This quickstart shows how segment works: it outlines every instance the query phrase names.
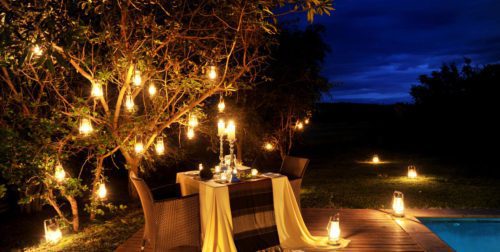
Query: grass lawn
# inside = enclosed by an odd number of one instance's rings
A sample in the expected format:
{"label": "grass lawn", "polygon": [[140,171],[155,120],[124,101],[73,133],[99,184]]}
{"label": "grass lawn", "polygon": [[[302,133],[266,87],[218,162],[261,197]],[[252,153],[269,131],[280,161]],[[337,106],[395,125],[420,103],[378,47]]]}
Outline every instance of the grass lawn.
{"label": "grass lawn", "polygon": [[406,171],[405,165],[400,165],[394,168],[397,164],[393,164],[386,168],[382,167],[377,168],[367,165],[355,165],[349,168],[345,167],[337,169],[311,169],[307,171],[303,184],[302,197],[302,207],[356,208],[390,208],[392,194],[395,189],[405,194],[405,202],[408,208],[500,208],[500,183],[499,179],[454,177],[452,174],[448,175],[427,173],[421,170],[418,179],[410,179],[403,175]]}
{"label": "grass lawn", "polygon": [[131,209],[124,213],[120,214],[106,221],[98,221],[84,227],[81,232],[74,234],[65,234],[60,242],[54,245],[47,243],[42,240],[42,244],[28,248],[24,248],[28,251],[101,251],[114,251],[116,248],[144,225],[142,209]]}

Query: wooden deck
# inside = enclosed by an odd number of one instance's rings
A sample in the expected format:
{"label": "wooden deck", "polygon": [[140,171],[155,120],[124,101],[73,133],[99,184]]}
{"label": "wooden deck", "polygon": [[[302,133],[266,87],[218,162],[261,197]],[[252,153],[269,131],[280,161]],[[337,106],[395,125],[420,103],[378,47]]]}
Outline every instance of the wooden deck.
{"label": "wooden deck", "polygon": [[[393,251],[454,251],[428,229],[409,214],[406,218],[395,219],[389,214],[382,210],[360,209],[344,209],[340,210],[342,238],[352,240],[348,247],[340,251],[382,251],[386,252]],[[326,236],[326,227],[329,217],[338,211],[334,209],[306,209],[303,209],[303,217],[306,224],[312,234],[317,235]],[[142,230],[139,230],[115,251],[122,252],[140,251],[140,247],[142,236]],[[145,251],[151,251],[150,247]]]}

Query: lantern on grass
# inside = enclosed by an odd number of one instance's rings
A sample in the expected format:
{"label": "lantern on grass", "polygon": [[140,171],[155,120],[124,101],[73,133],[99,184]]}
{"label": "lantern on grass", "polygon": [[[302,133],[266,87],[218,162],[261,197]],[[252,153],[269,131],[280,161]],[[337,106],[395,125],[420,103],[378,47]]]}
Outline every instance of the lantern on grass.
{"label": "lantern on grass", "polygon": [[103,96],[103,91],[102,84],[98,81],[93,81],[92,86],[91,92],[91,96],[95,98],[102,98]]}
{"label": "lantern on grass", "polygon": [[65,171],[60,163],[58,163],[55,168],[55,171],[54,176],[57,182],[61,182],[65,179],[65,175],[66,175]]}
{"label": "lantern on grass", "polygon": [[155,150],[158,156],[159,155],[163,155],[165,150],[163,137],[157,137],[155,145]]}
{"label": "lantern on grass", "polygon": [[393,196],[393,205],[392,203],[393,211],[393,215],[397,217],[403,217],[404,215],[404,195],[402,192],[398,191],[394,191]]}
{"label": "lantern on grass", "polygon": [[131,93],[130,92],[126,95],[125,102],[125,108],[126,108],[128,112],[134,112],[135,106],[135,104]]}
{"label": "lantern on grass", "polygon": [[32,52],[33,56],[37,56],[37,57],[42,55],[43,53],[43,49],[38,45],[36,45],[32,47]]}
{"label": "lantern on grass", "polygon": [[210,65],[207,70],[207,78],[212,81],[216,80],[218,75],[217,71],[217,67],[214,65]]}
{"label": "lantern on grass", "polygon": [[155,83],[150,83],[148,90],[150,97],[154,97],[156,95],[157,91],[157,89],[155,85],[153,84]]}
{"label": "lantern on grass", "polygon": [[193,139],[195,135],[194,130],[193,128],[189,127],[188,126],[187,137],[189,140]]}
{"label": "lantern on grass", "polygon": [[142,80],[141,73],[140,71],[136,69],[134,72],[134,74],[132,80],[134,86],[139,87],[142,85]]}
{"label": "lantern on grass", "polygon": [[49,220],[44,220],[44,224],[45,238],[48,243],[55,244],[61,240],[62,238],[62,233],[59,226],[56,221],[55,221],[51,219],[47,219]]}
{"label": "lantern on grass", "polygon": [[372,158],[372,162],[373,164],[377,164],[380,163],[380,160],[378,155],[374,155]]}
{"label": "lantern on grass", "polygon": [[336,245],[340,244],[340,232],[341,234],[340,225],[339,221],[340,223],[339,213],[338,213],[335,215],[330,217],[327,229],[328,231],[328,244],[332,245]]}
{"label": "lantern on grass", "polygon": [[415,166],[414,165],[410,165],[409,167],[408,165],[408,172],[407,174],[408,178],[413,179],[417,178],[417,171]]}
{"label": "lantern on grass", "polygon": [[85,136],[86,136],[93,132],[93,127],[90,119],[86,118],[82,118],[80,121],[79,129],[79,133]]}
{"label": "lantern on grass", "polygon": [[97,192],[97,195],[100,200],[104,200],[105,199],[107,195],[107,191],[106,186],[104,182],[104,181],[101,180],[101,182],[99,184]]}

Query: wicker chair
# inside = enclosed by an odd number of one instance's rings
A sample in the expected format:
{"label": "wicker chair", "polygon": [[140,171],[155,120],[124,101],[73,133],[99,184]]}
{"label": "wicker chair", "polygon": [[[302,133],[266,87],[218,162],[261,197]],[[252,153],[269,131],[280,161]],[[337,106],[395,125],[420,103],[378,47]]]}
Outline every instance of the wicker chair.
{"label": "wicker chair", "polygon": [[143,209],[145,220],[145,225],[141,251],[143,251],[147,241],[154,251],[200,251],[200,231],[199,198],[198,194],[178,198],[163,200],[154,200],[153,195],[144,180],[138,177],[131,171],[130,177],[139,195]]}
{"label": "wicker chair", "polygon": [[300,208],[300,193],[302,180],[309,162],[309,159],[303,158],[298,157],[286,156],[282,163],[281,170],[280,168],[280,173],[287,176],[289,180],[295,195],[297,202]]}

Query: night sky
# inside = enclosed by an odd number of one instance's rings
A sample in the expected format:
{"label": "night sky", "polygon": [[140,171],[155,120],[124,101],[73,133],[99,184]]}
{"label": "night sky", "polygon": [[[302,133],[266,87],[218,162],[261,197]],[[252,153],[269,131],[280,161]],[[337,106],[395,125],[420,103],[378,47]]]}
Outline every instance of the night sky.
{"label": "night sky", "polygon": [[325,39],[332,50],[325,62],[323,74],[332,82],[337,84],[329,96],[324,96],[323,101],[330,102],[388,103],[403,102],[413,102],[409,92],[411,85],[418,83],[418,76],[436,70],[445,62],[462,63],[464,57],[472,58],[473,64],[500,63],[500,0],[385,0],[381,1],[371,0],[338,0],[333,3],[336,9],[331,16],[317,17],[314,22],[326,26]]}

